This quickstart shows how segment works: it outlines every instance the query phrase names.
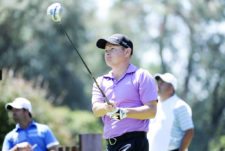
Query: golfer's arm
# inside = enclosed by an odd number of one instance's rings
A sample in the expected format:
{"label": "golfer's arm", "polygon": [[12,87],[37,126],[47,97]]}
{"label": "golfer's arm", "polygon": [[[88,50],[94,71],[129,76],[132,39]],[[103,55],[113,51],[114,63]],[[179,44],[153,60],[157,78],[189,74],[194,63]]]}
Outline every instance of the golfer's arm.
{"label": "golfer's arm", "polygon": [[95,102],[92,106],[92,110],[94,114],[96,117],[100,117],[106,114],[107,112],[105,105],[106,107],[106,103]]}
{"label": "golfer's arm", "polygon": [[145,119],[154,118],[156,114],[157,108],[157,100],[156,100],[149,102],[149,103],[139,107],[131,108],[126,108],[127,110],[127,118],[141,119]]}
{"label": "golfer's arm", "polygon": [[183,137],[181,145],[179,151],[186,151],[188,148],[194,135],[194,129],[190,129],[186,131],[185,132],[184,137]]}

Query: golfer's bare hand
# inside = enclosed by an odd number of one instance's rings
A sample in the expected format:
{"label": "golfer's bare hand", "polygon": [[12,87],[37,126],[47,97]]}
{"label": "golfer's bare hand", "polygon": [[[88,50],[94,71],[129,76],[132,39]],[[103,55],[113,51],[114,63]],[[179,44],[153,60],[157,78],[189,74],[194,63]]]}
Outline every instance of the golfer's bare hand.
{"label": "golfer's bare hand", "polygon": [[116,108],[115,102],[110,102],[109,104],[105,103],[105,109],[108,114],[108,112],[112,112],[117,109]]}
{"label": "golfer's bare hand", "polygon": [[24,143],[20,143],[16,145],[17,150],[15,151],[32,151],[32,146],[27,142],[22,142]]}

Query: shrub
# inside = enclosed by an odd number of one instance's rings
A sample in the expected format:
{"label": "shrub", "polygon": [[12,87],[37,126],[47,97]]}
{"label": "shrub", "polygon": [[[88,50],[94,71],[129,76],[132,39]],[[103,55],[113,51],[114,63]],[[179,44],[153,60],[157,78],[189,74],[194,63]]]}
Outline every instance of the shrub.
{"label": "shrub", "polygon": [[0,119],[5,123],[0,125],[0,141],[3,142],[4,137],[6,133],[13,129],[15,125],[12,120],[8,115],[4,107],[7,102],[11,102],[14,98],[19,97],[24,97],[30,100],[32,104],[33,108],[33,116],[36,121],[41,123],[46,124],[51,128],[56,136],[59,140],[62,145],[75,145],[77,142],[77,134],[86,133],[101,133],[101,125],[98,119],[89,111],[73,111],[65,106],[60,106],[56,107],[51,104],[51,100],[46,98],[48,91],[47,87],[41,86],[42,80],[27,81],[23,79],[21,75],[15,75],[13,71],[9,71],[3,70],[3,79],[0,83]]}

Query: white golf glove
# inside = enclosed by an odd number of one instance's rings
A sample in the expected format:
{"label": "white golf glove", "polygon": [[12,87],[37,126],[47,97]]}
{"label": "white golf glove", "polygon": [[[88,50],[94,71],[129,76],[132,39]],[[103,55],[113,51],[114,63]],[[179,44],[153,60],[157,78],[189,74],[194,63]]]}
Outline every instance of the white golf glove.
{"label": "white golf glove", "polygon": [[128,113],[127,109],[123,108],[116,108],[114,111],[110,112],[107,113],[107,115],[111,118],[118,120],[119,120],[123,119],[127,117],[127,111]]}

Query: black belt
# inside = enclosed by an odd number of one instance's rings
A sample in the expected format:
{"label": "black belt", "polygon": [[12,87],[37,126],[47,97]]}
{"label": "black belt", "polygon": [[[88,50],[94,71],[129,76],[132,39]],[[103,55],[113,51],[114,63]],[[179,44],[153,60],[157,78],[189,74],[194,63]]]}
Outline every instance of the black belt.
{"label": "black belt", "polygon": [[137,131],[135,132],[129,132],[117,137],[106,139],[106,140],[109,145],[113,145],[117,143],[115,142],[120,142],[131,138],[135,138],[146,137],[146,135],[147,137],[146,132],[141,131]]}

